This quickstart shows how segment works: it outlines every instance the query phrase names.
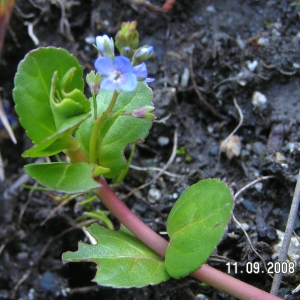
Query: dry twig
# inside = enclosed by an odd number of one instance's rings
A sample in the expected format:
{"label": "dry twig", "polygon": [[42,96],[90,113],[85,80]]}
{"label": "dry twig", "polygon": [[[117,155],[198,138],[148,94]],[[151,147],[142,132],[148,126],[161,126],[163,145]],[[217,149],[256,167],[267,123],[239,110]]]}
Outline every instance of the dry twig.
{"label": "dry twig", "polygon": [[[278,263],[279,261],[281,263],[286,261],[289,247],[292,235],[294,228],[295,221],[298,214],[298,211],[300,199],[300,173],[299,171],[293,198],[289,215],[283,240],[278,259]],[[277,295],[282,278],[283,274],[281,272],[275,274],[270,293],[274,295]]]}
{"label": "dry twig", "polygon": [[[142,171],[156,171],[161,172],[162,170],[162,168],[154,167],[141,167],[133,165],[130,165],[130,168],[135,170]],[[176,174],[166,171],[164,171],[164,174],[169,176],[172,177],[180,178],[184,175],[180,175]]]}
{"label": "dry twig", "polygon": [[17,144],[17,140],[16,139],[13,131],[7,117],[3,107],[1,95],[0,97],[0,119],[3,125],[7,131],[11,139],[14,144]]}
{"label": "dry twig", "polygon": [[219,154],[220,154],[222,150],[225,146],[226,144],[229,140],[236,132],[241,126],[243,123],[244,118],[243,115],[242,111],[237,102],[235,98],[234,99],[234,104],[238,111],[239,112],[240,120],[237,126],[229,135],[222,143],[220,147]]}
{"label": "dry twig", "polygon": [[[233,213],[232,216],[232,218],[236,224],[240,227],[244,234],[253,252],[259,257],[263,264],[265,270],[268,275],[272,278],[274,277],[268,273],[266,264],[263,258],[256,250],[253,246],[251,241],[247,233],[244,229],[243,227],[235,217]],[[269,176],[266,176],[260,177],[253,181],[249,183],[238,191],[234,196],[235,202],[238,197],[239,197],[242,192],[246,190],[253,185],[260,181],[269,179],[274,178],[276,177],[272,175]]]}

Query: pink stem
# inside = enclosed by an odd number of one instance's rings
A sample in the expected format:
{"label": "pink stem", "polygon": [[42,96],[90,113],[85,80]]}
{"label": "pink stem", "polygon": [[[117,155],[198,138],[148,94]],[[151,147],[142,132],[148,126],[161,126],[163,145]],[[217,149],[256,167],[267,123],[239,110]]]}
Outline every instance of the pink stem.
{"label": "pink stem", "polygon": [[[140,240],[159,255],[164,257],[168,243],[167,241],[151,229],[134,214],[130,210],[114,193],[103,178],[100,179],[102,185],[95,193],[103,203],[118,220]],[[208,265],[204,264],[200,269],[190,275],[214,287],[242,300],[278,300],[279,298],[266,292],[241,281],[213,268]]]}

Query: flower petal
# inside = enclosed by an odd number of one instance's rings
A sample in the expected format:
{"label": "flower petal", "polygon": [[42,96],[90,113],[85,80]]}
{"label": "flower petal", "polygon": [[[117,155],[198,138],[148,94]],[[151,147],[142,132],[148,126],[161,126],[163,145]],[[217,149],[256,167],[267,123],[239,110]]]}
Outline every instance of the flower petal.
{"label": "flower petal", "polygon": [[104,42],[104,36],[97,36],[96,39],[96,45],[97,47],[101,53],[104,52],[104,44],[103,46]]}
{"label": "flower petal", "polygon": [[134,67],[134,74],[139,78],[146,78],[148,73],[147,70],[146,64],[144,62]]}
{"label": "flower petal", "polygon": [[153,78],[147,78],[146,77],[145,82],[148,83],[155,81],[155,79]]}
{"label": "flower petal", "polygon": [[117,88],[117,84],[109,78],[104,78],[101,82],[100,88],[104,90],[113,91]]}
{"label": "flower petal", "polygon": [[95,69],[103,76],[109,76],[111,72],[115,69],[113,63],[113,62],[110,58],[104,57],[100,57],[96,59],[95,64]]}
{"label": "flower petal", "polygon": [[120,71],[122,75],[123,74],[128,73],[133,73],[133,68],[130,61],[127,57],[121,56],[116,56],[114,60],[114,62],[116,70]]}
{"label": "flower petal", "polygon": [[131,73],[133,74],[125,74],[123,75],[124,77],[122,81],[118,84],[118,86],[121,90],[130,92],[135,90],[137,85],[137,80],[135,74]]}

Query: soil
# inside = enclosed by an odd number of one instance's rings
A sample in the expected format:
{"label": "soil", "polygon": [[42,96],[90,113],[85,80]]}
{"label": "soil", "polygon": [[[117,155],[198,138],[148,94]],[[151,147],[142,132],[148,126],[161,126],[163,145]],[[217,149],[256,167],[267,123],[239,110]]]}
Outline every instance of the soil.
{"label": "soil", "polygon": [[[18,64],[28,51],[40,46],[64,47],[78,58],[86,73],[92,69],[97,54],[88,38],[102,34],[115,35],[122,21],[136,20],[142,44],[154,45],[155,55],[148,63],[149,76],[156,79],[150,85],[153,89],[157,120],[144,144],[138,145],[132,165],[147,168],[147,172],[131,168],[123,184],[114,189],[122,197],[132,189],[150,181],[157,173],[147,167],[164,167],[176,145],[177,156],[168,168],[169,174],[165,173],[152,184],[124,200],[133,211],[157,232],[165,231],[166,216],[176,200],[185,188],[203,178],[216,177],[226,181],[236,192],[252,181],[262,176],[274,176],[258,182],[243,192],[236,202],[234,215],[248,233],[253,247],[267,263],[275,259],[280,232],[284,231],[300,163],[300,133],[298,129],[300,121],[299,81],[300,59],[300,19],[293,1],[219,0],[176,0],[171,11],[164,13],[151,11],[145,1],[86,1],[32,0],[16,2],[3,48],[0,78],[3,100],[9,116],[17,122],[12,99],[13,79]],[[27,185],[35,182],[23,175],[23,165],[32,161],[21,158],[22,152],[30,146],[22,128],[15,123],[14,128],[18,143],[14,146],[2,128],[1,153],[4,164],[5,180],[1,181],[0,218],[0,299],[90,299],[230,299],[234,298],[190,278],[171,280],[160,285],[142,288],[118,289],[99,287],[91,281],[95,274],[95,265],[91,263],[62,263],[61,254],[67,250],[75,251],[79,240],[88,241],[83,231],[74,225],[85,210],[76,205],[77,198],[59,207],[63,195],[25,189],[17,184],[20,177]],[[227,273],[226,262],[237,262],[238,269],[245,271],[247,262],[258,262],[262,265],[261,260],[251,248],[244,233],[232,220],[226,234],[207,263]],[[254,274],[234,273],[232,268],[231,275],[268,292],[273,279],[265,273]],[[298,266],[292,276],[284,276],[280,291],[281,298],[297,299],[297,294],[290,293],[299,283],[300,270]],[[240,124],[226,152],[220,152],[222,142]],[[297,264],[300,254],[297,244],[291,256]],[[295,233],[300,235],[300,219],[296,220]],[[96,201],[91,209],[104,209],[101,203]],[[162,7],[164,0],[150,2],[157,7]],[[253,94],[258,95],[259,104],[253,105]],[[178,144],[174,145],[174,132],[178,137]],[[33,36],[27,33],[33,25]],[[117,220],[110,218],[118,229]]]}

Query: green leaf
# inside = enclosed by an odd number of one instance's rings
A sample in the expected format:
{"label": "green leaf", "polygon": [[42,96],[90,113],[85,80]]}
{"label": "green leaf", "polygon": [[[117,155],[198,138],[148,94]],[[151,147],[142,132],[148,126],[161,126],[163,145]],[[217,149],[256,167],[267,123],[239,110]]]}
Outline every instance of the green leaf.
{"label": "green leaf", "polygon": [[196,271],[207,259],[220,241],[223,235],[228,222],[229,222],[233,206],[233,198],[231,190],[225,183],[216,179],[205,179],[191,186],[182,194],[173,207],[169,215],[167,222],[167,229],[170,239],[165,258],[165,263],[167,271],[171,276],[177,279],[186,276],[192,272]]}
{"label": "green leaf", "polygon": [[169,276],[165,269],[163,261],[160,256],[155,253],[141,242],[125,229],[120,231],[112,231],[100,226],[96,223],[87,228],[90,233],[98,242],[95,246],[79,242],[79,247],[77,252],[67,252],[63,254],[62,259],[66,262],[81,262],[85,261],[97,263],[97,272],[96,277],[92,280],[103,286],[109,286],[118,288],[141,287],[152,284],[158,284],[169,279]]}
{"label": "green leaf", "polygon": [[62,163],[58,162],[56,163],[37,163],[29,164],[25,166],[25,171],[32,177],[41,184],[54,190],[67,193],[78,193],[87,191],[96,188],[100,186],[93,178],[94,165],[87,163],[83,162],[71,163]]}
{"label": "green leaf", "polygon": [[83,93],[82,69],[76,58],[63,49],[50,47],[48,48],[39,48],[28,53],[18,66],[18,70],[15,77],[15,87],[13,91],[13,95],[16,106],[16,111],[20,118],[20,123],[26,130],[28,136],[36,146],[34,150],[30,150],[24,155],[34,157],[55,154],[69,147],[70,139],[66,136],[71,136],[78,127],[89,115],[89,103]]}
{"label": "green leaf", "polygon": [[[117,115],[106,120],[101,127],[98,136],[98,151],[97,156],[98,162],[102,167],[110,168],[110,172],[105,174],[105,177],[110,178],[114,177],[120,173],[126,166],[126,160],[123,153],[126,146],[131,143],[141,142],[147,135],[152,125],[152,121],[150,120],[121,115]],[[134,92],[121,92],[117,99],[113,112],[117,112],[121,110],[124,112],[131,112],[136,109],[145,106],[153,106],[152,99],[152,90],[144,83],[139,81],[137,88]],[[76,134],[76,137],[80,142],[82,146],[82,150],[86,157],[89,157],[89,141],[93,127],[94,122],[92,116],[81,124]],[[101,116],[108,106],[111,100],[113,93],[108,91],[100,90],[97,98],[98,116]]]}
{"label": "green leaf", "polygon": [[76,139],[71,136],[75,128],[79,126],[82,122],[91,115],[87,114],[85,115],[75,116],[70,118],[66,120],[61,124],[61,128],[53,134],[26,151],[21,155],[24,157],[34,157],[51,156],[56,154],[60,152],[65,149],[69,149],[76,148],[80,147],[79,143]]}

